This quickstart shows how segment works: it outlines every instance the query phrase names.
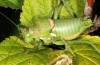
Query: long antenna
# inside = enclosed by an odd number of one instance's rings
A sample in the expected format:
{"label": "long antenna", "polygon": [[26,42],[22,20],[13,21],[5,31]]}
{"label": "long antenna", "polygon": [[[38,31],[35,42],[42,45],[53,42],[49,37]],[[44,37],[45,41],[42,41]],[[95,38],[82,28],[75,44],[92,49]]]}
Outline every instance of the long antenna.
{"label": "long antenna", "polygon": [[[8,54],[5,64],[6,65],[8,61],[10,54],[10,53],[18,39],[17,37],[16,39],[12,46],[8,52]],[[18,26],[9,18],[5,15],[0,12],[0,14],[10,21],[12,24],[16,26],[19,32],[20,32],[20,30]]]}
{"label": "long antenna", "polygon": [[19,32],[20,32],[20,30],[18,26],[10,19],[6,16],[0,12],[0,14],[10,21],[12,24],[16,26]]}

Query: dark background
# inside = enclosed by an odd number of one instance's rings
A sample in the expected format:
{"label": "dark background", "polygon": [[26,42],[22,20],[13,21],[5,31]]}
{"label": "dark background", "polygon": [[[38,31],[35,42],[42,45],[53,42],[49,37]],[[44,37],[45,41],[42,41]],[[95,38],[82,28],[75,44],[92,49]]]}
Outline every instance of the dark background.
{"label": "dark background", "polygon": [[5,38],[18,33],[17,27],[10,22],[12,21],[10,21],[5,17],[6,16],[10,19],[14,22],[14,23],[19,24],[19,18],[21,10],[14,10],[10,8],[6,8],[0,7],[0,11],[2,14],[6,15],[5,16],[1,15],[0,13],[0,42],[5,39]]}
{"label": "dark background", "polygon": [[[14,31],[17,29],[15,25],[13,25],[10,21],[0,14],[0,41],[1,41],[7,37],[11,36],[11,34],[12,36],[14,32],[17,33],[17,31]],[[13,9],[0,7],[0,12],[1,12],[6,16],[11,19],[14,23],[19,24],[19,18],[21,10],[15,10]],[[100,0],[95,0],[94,5],[93,3],[93,7],[92,16],[91,15],[92,19],[93,19],[95,15],[100,16]],[[100,27],[98,30],[93,32],[94,33],[89,33],[92,35],[96,35],[100,36]]]}
{"label": "dark background", "polygon": [[[93,10],[92,13],[92,21],[93,19],[96,14],[99,18],[100,14],[100,0],[95,0],[95,2],[94,2],[92,10]],[[100,36],[100,26],[98,30],[93,32],[92,35],[96,35]]]}

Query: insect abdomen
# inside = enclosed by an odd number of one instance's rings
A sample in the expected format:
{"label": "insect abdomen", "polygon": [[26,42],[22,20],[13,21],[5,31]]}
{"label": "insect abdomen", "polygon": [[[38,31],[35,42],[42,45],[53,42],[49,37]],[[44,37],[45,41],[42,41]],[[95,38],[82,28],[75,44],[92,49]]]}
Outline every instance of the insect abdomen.
{"label": "insect abdomen", "polygon": [[67,40],[73,39],[78,36],[78,35],[84,31],[85,28],[86,30],[86,25],[85,27],[83,20],[82,22],[80,18],[76,18],[74,19],[69,19],[56,21],[55,24],[54,28],[52,29],[52,33],[56,34],[56,35],[66,39]]}

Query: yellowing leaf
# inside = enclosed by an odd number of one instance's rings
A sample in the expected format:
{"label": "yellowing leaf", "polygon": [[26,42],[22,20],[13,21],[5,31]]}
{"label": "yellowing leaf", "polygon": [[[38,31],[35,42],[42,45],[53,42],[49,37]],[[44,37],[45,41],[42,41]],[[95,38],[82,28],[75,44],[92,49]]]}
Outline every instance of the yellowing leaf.
{"label": "yellowing leaf", "polygon": [[49,56],[48,56],[51,51],[52,50],[48,48],[48,49],[43,48],[45,49],[41,49],[37,50],[39,49],[34,49],[34,46],[33,48],[31,44],[26,44],[16,37],[13,37],[13,36],[9,38],[5,38],[7,39],[5,40],[4,41],[0,43],[0,65],[47,65],[49,62]]}
{"label": "yellowing leaf", "polygon": [[69,45],[71,50],[74,52],[75,56],[72,55],[69,51],[70,50],[68,50],[63,51],[65,50],[60,51],[62,50],[58,51],[55,51],[50,54],[50,59],[52,60],[59,56],[60,55],[65,54],[70,57],[73,61],[72,64],[75,65],[99,65],[100,63],[100,37],[96,36],[83,35],[83,36],[78,39],[69,41],[65,41],[67,42],[65,43]]}
{"label": "yellowing leaf", "polygon": [[[72,59],[74,59],[73,62],[74,60],[73,64],[82,65],[99,65],[100,61],[100,44],[99,40],[100,42],[100,37],[96,36],[83,35],[83,36],[76,40],[78,41],[74,42],[73,43],[71,46],[71,47],[73,50],[76,56],[76,57]],[[70,44],[71,44],[71,43],[70,42]],[[92,44],[94,45],[91,45]]]}
{"label": "yellowing leaf", "polygon": [[87,40],[93,43],[94,44],[100,49],[100,37],[98,36],[92,36],[88,35],[84,35],[78,40]]}

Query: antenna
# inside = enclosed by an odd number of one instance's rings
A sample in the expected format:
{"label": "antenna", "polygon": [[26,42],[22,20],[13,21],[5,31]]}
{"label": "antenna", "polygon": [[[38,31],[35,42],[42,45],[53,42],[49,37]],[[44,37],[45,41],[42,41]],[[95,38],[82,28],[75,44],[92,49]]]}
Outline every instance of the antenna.
{"label": "antenna", "polygon": [[20,30],[18,26],[10,19],[6,16],[0,12],[0,14],[10,21],[12,24],[16,26],[19,32],[20,32]]}

